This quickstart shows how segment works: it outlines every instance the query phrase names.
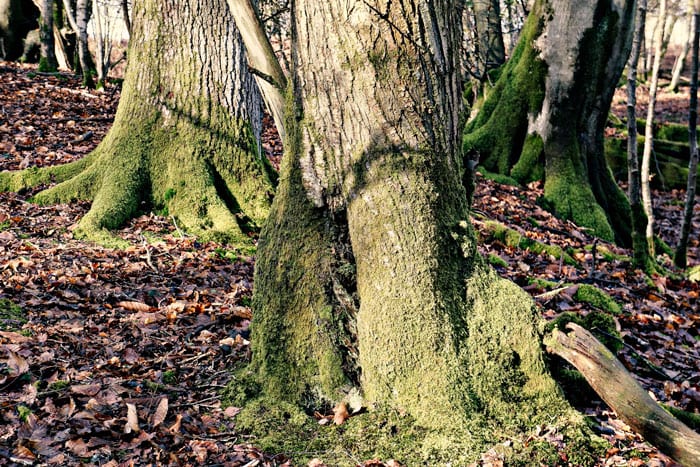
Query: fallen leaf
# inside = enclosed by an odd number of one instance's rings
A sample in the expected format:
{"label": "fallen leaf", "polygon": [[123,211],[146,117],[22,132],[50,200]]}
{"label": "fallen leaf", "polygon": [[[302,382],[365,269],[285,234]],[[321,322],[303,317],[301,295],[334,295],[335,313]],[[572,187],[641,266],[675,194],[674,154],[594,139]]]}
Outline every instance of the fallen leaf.
{"label": "fallen leaf", "polygon": [[340,402],[333,410],[334,415],[333,420],[334,424],[339,425],[343,424],[350,415],[348,411],[347,406],[345,402]]}
{"label": "fallen leaf", "polygon": [[132,432],[137,433],[141,430],[138,423],[138,418],[137,409],[135,405],[130,403],[126,403],[127,409],[127,423],[123,431],[128,434]]}
{"label": "fallen leaf", "polygon": [[168,409],[168,397],[163,397],[160,401],[153,416],[152,425],[154,428],[161,424],[165,419],[167,415]]}

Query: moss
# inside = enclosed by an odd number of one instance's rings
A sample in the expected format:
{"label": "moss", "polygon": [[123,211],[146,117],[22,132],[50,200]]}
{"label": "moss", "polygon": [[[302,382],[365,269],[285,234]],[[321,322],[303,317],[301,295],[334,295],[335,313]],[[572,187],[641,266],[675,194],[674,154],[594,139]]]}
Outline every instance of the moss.
{"label": "moss", "polygon": [[487,258],[488,262],[488,263],[495,267],[506,268],[508,267],[508,263],[498,255],[491,253],[490,252]]}
{"label": "moss", "polygon": [[511,58],[502,69],[500,77],[484,101],[476,117],[465,126],[463,141],[463,148],[465,156],[472,159],[478,159],[487,170],[505,175],[509,174],[512,166],[518,159],[527,135],[528,113],[535,114],[539,112],[544,96],[544,83],[547,67],[538,57],[538,52],[534,47],[534,41],[542,32],[541,12],[533,11],[528,17],[521,33],[521,37]]}
{"label": "moss", "polygon": [[481,173],[485,179],[494,181],[496,183],[503,185],[516,186],[520,186],[517,180],[507,175],[505,175],[488,171],[484,166],[477,167],[477,171]]}
{"label": "moss", "polygon": [[696,282],[700,282],[700,265],[696,265],[688,270],[687,272],[687,276],[690,281]]}
{"label": "moss", "polygon": [[[630,256],[614,253],[610,248],[605,245],[600,245],[596,245],[596,255],[600,257],[605,261],[610,262],[620,261],[621,262],[627,262],[631,260]],[[589,252],[593,251],[593,245],[585,245],[584,250]]]}
{"label": "moss", "polygon": [[576,313],[568,312],[563,313],[554,320],[546,324],[546,333],[556,328],[564,332],[568,323],[572,322],[585,328],[593,333],[595,337],[609,349],[616,354],[624,345],[620,335],[616,328],[616,325],[613,317],[603,312],[594,311],[589,313],[584,317]]}
{"label": "moss", "polygon": [[20,307],[8,299],[0,299],[0,330],[7,331],[18,331],[27,321],[26,315]]}
{"label": "moss", "polygon": [[561,283],[547,280],[539,278],[530,277],[527,282],[531,285],[535,285],[540,288],[544,290],[548,290],[552,289],[561,285]]}
{"label": "moss", "polygon": [[664,409],[670,413],[676,418],[693,430],[700,433],[700,414],[698,414],[687,411],[665,404],[661,404]]}
{"label": "moss", "polygon": [[525,140],[522,151],[518,160],[511,170],[511,176],[518,181],[523,184],[538,180],[543,180],[545,175],[544,170],[544,144],[542,139],[539,135],[533,134],[529,134]]}
{"label": "moss", "polygon": [[554,245],[547,245],[532,239],[496,221],[486,221],[481,235],[498,240],[513,248],[528,249],[537,254],[546,254],[552,256],[557,259],[562,259],[567,264],[574,266],[578,266],[578,262],[565,252],[561,247]]}
{"label": "moss", "polygon": [[546,200],[554,207],[554,211],[557,217],[575,222],[578,226],[590,228],[595,236],[611,242],[615,240],[615,235],[605,212],[598,203],[584,174],[585,172],[578,158],[578,147],[560,149],[552,148],[547,150],[552,152],[552,158],[549,162],[544,189]]}
{"label": "moss", "polygon": [[597,287],[587,284],[581,284],[578,289],[574,297],[577,301],[587,303],[597,308],[614,315],[618,315],[622,313],[622,307],[612,298],[608,294]]}

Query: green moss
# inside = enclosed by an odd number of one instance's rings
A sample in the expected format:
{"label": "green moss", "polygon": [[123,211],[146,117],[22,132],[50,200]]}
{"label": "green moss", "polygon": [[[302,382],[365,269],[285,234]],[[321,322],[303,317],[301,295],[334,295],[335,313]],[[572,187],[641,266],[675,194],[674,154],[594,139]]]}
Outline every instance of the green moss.
{"label": "green moss", "polygon": [[[604,261],[611,262],[619,261],[622,262],[627,262],[632,260],[629,256],[615,253],[606,246],[604,245],[596,245],[596,255],[601,256]],[[583,250],[591,252],[593,249],[593,245],[585,245]]]}
{"label": "green moss", "polygon": [[553,289],[561,285],[561,283],[533,277],[528,278],[528,283],[531,285],[535,285],[540,288],[546,290]]}
{"label": "green moss", "polygon": [[503,185],[516,186],[520,186],[517,180],[507,175],[505,175],[488,171],[484,166],[477,167],[477,171],[481,173],[485,179],[494,181],[496,183]]}
{"label": "green moss", "polygon": [[30,415],[33,413],[31,409],[24,405],[20,404],[17,408],[19,418],[22,422],[26,423],[29,419]]}
{"label": "green moss", "polygon": [[528,249],[537,254],[546,254],[552,256],[557,259],[562,259],[566,264],[578,266],[578,262],[565,252],[561,247],[554,245],[547,245],[532,239],[496,221],[485,221],[481,235],[490,238],[498,240],[513,248]]}
{"label": "green moss", "polygon": [[696,265],[687,271],[687,275],[688,279],[694,282],[700,282],[700,265]]}
{"label": "green moss", "polygon": [[700,433],[700,414],[694,413],[687,411],[665,404],[661,404],[664,409],[670,413],[676,418],[682,422],[690,428]]}
{"label": "green moss", "polygon": [[8,299],[0,299],[0,330],[7,331],[17,331],[21,329],[22,325],[27,322],[26,314],[24,312],[21,308]]}
{"label": "green moss", "polygon": [[542,32],[541,12],[533,11],[528,17],[521,33],[521,37],[511,58],[503,67],[499,79],[484,101],[476,117],[465,126],[463,141],[463,149],[466,157],[478,160],[489,171],[507,175],[520,156],[527,134],[528,113],[535,114],[539,112],[544,95],[544,83],[547,67],[538,57],[538,52],[534,47],[534,41]]}
{"label": "green moss", "polygon": [[50,391],[62,391],[70,387],[70,382],[63,380],[59,380],[49,384],[47,389]]}
{"label": "green moss", "polygon": [[574,297],[578,301],[587,303],[599,309],[614,315],[618,315],[622,313],[622,308],[612,297],[597,287],[587,284],[581,284],[578,289]]}
{"label": "green moss", "polygon": [[40,72],[44,72],[48,73],[57,71],[56,67],[54,65],[50,64],[48,60],[44,57],[41,57],[39,61],[38,70]]}
{"label": "green moss", "polygon": [[602,312],[594,311],[589,313],[584,317],[576,313],[568,312],[563,313],[546,325],[546,332],[550,332],[553,329],[566,330],[566,325],[571,322],[579,325],[589,330],[602,343],[613,352],[617,353],[624,345],[620,335],[616,328],[614,317]]}
{"label": "green moss", "polygon": [[488,258],[487,256],[488,263],[495,267],[507,268],[508,267],[508,263],[503,259],[499,256],[493,253],[489,253]]}
{"label": "green moss", "polygon": [[522,151],[518,160],[511,170],[511,176],[518,181],[523,184],[538,180],[543,180],[545,175],[544,170],[544,144],[542,139],[539,135],[533,134],[529,134],[525,140]]}

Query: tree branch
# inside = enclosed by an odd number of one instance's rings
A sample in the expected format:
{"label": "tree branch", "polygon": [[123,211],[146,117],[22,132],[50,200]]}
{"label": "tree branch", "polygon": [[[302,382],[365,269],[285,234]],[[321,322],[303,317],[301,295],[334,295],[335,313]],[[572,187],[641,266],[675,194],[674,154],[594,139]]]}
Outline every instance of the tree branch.
{"label": "tree branch", "polygon": [[700,435],[666,412],[660,405],[655,402],[622,365],[617,358],[588,331],[572,322],[566,326],[572,332],[564,333],[556,329],[543,340],[549,352],[558,355],[566,360],[579,370],[591,386],[610,407],[634,430],[663,452],[684,466],[695,466],[700,458]]}
{"label": "tree branch", "polygon": [[244,41],[250,68],[256,71],[255,77],[266,104],[274,120],[282,141],[285,142],[284,117],[284,93],[288,82],[266,35],[263,26],[255,9],[250,0],[227,0],[231,13]]}

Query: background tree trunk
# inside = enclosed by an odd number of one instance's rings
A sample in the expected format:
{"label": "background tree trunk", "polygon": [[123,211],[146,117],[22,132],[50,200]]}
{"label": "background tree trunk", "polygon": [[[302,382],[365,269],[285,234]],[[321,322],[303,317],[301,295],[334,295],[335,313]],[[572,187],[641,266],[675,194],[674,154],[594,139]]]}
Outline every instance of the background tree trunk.
{"label": "background tree trunk", "polygon": [[693,6],[689,4],[687,10],[686,18],[687,24],[687,29],[686,33],[687,37],[679,54],[676,58],[672,71],[672,77],[667,89],[671,92],[677,92],[682,72],[684,68],[684,64],[692,42],[693,34],[693,19],[694,11]]}
{"label": "background tree trunk", "polygon": [[65,202],[75,198],[94,200],[91,209],[80,222],[76,234],[99,240],[113,240],[103,229],[117,228],[141,210],[150,208],[174,216],[181,227],[204,237],[236,242],[248,240],[247,232],[260,226],[268,212],[272,189],[258,141],[261,129],[261,100],[252,76],[248,73],[241,41],[224,0],[149,0],[135,3],[133,34],[129,50],[129,62],[117,114],[111,130],[95,151],[84,159],[65,166],[0,174],[0,189],[17,189],[53,180],[63,183],[38,194],[36,200],[43,203]]}
{"label": "background tree trunk", "polygon": [[474,0],[473,6],[476,23],[479,51],[479,61],[481,62],[483,71],[485,73],[502,65],[506,61],[505,49],[501,24],[500,0]]}
{"label": "background tree trunk", "polygon": [[614,90],[629,53],[633,31],[634,1],[626,0],[570,3],[558,0],[537,0],[521,34],[520,42],[494,88],[488,95],[475,118],[467,125],[464,138],[464,148],[468,158],[477,159],[487,170],[510,175],[521,183],[543,179],[545,183],[545,197],[557,215],[593,230],[596,235],[626,245],[631,243],[631,221],[628,201],[616,184],[604,159],[603,142],[604,129]]}
{"label": "background tree trunk", "polygon": [[24,50],[23,40],[27,35],[31,31],[38,27],[38,23],[39,11],[31,1],[15,0],[0,0],[0,58],[10,61],[19,59],[22,55]]}
{"label": "background tree trunk", "polygon": [[58,67],[55,52],[55,47],[53,21],[54,4],[54,0],[42,0],[42,8],[40,22],[40,41],[41,45],[39,67],[38,69],[45,72],[56,71]]}
{"label": "background tree trunk", "polygon": [[627,98],[627,127],[628,133],[627,148],[628,184],[629,182],[628,194],[630,202],[632,222],[632,231],[634,266],[649,272],[654,267],[650,256],[645,232],[647,220],[641,200],[641,182],[639,166],[636,111],[636,88],[638,61],[644,36],[647,0],[638,0],[638,7],[636,26],[632,49],[629,60],[628,67]]}
{"label": "background tree trunk", "polygon": [[650,170],[654,136],[653,131],[654,114],[658,87],[659,75],[663,49],[664,27],[666,15],[666,0],[660,0],[659,5],[659,17],[658,22],[661,26],[655,27],[654,44],[654,56],[651,73],[649,91],[647,114],[645,128],[645,137],[642,160],[641,171],[641,180],[642,202],[647,220],[647,224],[645,233],[649,251],[652,257],[655,257],[654,232],[654,224],[653,203],[650,186],[651,176],[651,170]]}
{"label": "background tree trunk", "polygon": [[696,189],[698,160],[697,122],[698,88],[698,67],[700,43],[700,3],[696,0],[693,5],[693,19],[692,62],[690,90],[689,121],[689,139],[690,151],[689,170],[684,213],[681,229],[681,235],[674,256],[674,262],[676,266],[683,268],[687,267],[687,251],[694,210]]}
{"label": "background tree trunk", "polygon": [[91,9],[90,4],[88,0],[77,0],[73,9],[70,0],[63,0],[65,11],[71,27],[76,32],[77,54],[77,62],[75,68],[82,76],[84,85],[91,88],[95,86],[92,77],[94,70],[94,64],[88,48],[87,31],[87,25],[90,17]]}
{"label": "background tree trunk", "polygon": [[[361,390],[367,407],[400,409],[415,418],[418,425],[440,434],[418,450],[458,445],[480,446],[514,427],[526,427],[545,419],[558,420],[568,410],[544,368],[532,303],[515,284],[499,279],[477,254],[461,174],[459,113],[461,104],[459,2],[371,0],[346,9],[344,1],[298,0],[293,7],[293,99],[289,99],[287,142],[280,187],[259,242],[255,281],[251,371],[271,406],[287,400],[312,412]],[[438,459],[449,459],[456,451],[444,450]],[[476,451],[463,450],[459,456],[474,458]],[[495,425],[506,431],[494,436]]]}

